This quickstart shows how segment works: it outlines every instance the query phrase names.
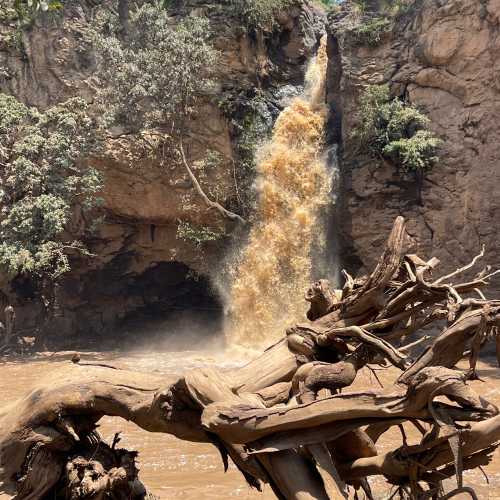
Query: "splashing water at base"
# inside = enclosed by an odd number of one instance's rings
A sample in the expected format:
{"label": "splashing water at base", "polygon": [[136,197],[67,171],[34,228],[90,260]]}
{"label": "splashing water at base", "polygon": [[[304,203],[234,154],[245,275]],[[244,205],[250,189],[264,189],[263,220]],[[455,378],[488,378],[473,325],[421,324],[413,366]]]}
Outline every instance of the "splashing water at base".
{"label": "splashing water at base", "polygon": [[229,344],[257,345],[264,341],[272,340],[283,334],[283,328],[288,323],[303,317],[306,308],[303,294],[310,281],[312,247],[324,234],[318,222],[320,208],[326,204],[331,187],[331,180],[323,153],[323,142],[326,113],[326,106],[324,102],[326,65],[326,41],[322,40],[318,53],[309,66],[306,76],[306,90],[302,96],[294,99],[281,113],[276,122],[270,142],[262,148],[258,157],[257,177],[258,205],[255,223],[251,230],[248,243],[232,271],[233,281],[230,300],[231,306],[231,316],[226,327]]}

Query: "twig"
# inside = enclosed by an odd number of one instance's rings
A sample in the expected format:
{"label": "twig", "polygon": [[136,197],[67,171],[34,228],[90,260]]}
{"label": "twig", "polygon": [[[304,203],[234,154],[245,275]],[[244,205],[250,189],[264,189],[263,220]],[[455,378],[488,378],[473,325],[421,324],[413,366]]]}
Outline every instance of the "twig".
{"label": "twig", "polygon": [[408,445],[406,433],[402,424],[398,424],[397,426],[399,429],[401,433],[403,444],[404,447],[407,447]]}
{"label": "twig", "polygon": [[483,475],[487,484],[489,485],[490,483],[489,478],[484,469],[480,464],[478,467],[481,472]]}
{"label": "twig", "polygon": [[244,205],[240,195],[239,189],[236,176],[236,163],[233,158],[232,160],[233,170],[233,177],[234,181],[235,189],[236,196],[241,207],[244,208]]}
{"label": "twig", "polygon": [[473,500],[478,500],[478,498],[475,492],[472,488],[468,487],[460,487],[439,498],[439,500],[447,500],[451,498],[456,496],[461,493],[468,493]]}
{"label": "twig", "polygon": [[367,367],[373,375],[377,381],[381,388],[385,388],[384,387],[377,374],[376,375],[376,371],[374,369],[367,365]]}
{"label": "twig", "polygon": [[474,257],[470,263],[456,270],[451,273],[440,278],[434,282],[434,286],[441,283],[446,280],[448,280],[453,277],[471,268],[475,265],[477,261],[483,257],[485,253],[485,246],[483,245],[480,253]]}
{"label": "twig", "polygon": [[432,338],[430,335],[426,335],[422,337],[414,342],[398,348],[399,351],[404,352],[411,350],[411,349],[417,345],[426,341]]}
{"label": "twig", "polygon": [[484,281],[500,273],[500,269],[497,269],[497,270],[491,273],[486,275],[486,276],[481,277],[480,281]]}

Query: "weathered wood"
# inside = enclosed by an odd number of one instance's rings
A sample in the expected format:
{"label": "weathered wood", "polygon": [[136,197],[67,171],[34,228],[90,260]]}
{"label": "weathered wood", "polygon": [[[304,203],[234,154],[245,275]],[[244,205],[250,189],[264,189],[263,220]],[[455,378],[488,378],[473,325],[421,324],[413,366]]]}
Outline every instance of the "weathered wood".
{"label": "weathered wood", "polygon": [[339,300],[335,294],[330,288],[328,280],[321,280],[314,282],[306,292],[305,296],[305,300],[310,303],[310,307],[306,315],[309,320],[313,321],[327,314]]}
{"label": "weathered wood", "polygon": [[338,421],[362,418],[390,418],[399,417],[428,419],[433,417],[428,408],[428,402],[446,387],[445,395],[462,405],[468,405],[468,409],[462,412],[458,409],[453,410],[466,421],[470,412],[472,416],[472,410],[489,415],[495,412],[496,408],[480,398],[467,386],[461,373],[443,367],[428,367],[421,370],[410,382],[409,387],[402,385],[395,385],[379,391],[372,391],[345,393],[298,406],[271,408],[257,408],[244,403],[232,405],[221,401],[207,406],[202,415],[202,423],[209,431],[217,434],[231,442],[247,443],[277,432],[298,429],[304,429]]}
{"label": "weathered wood", "polygon": [[[70,453],[80,441],[93,432],[96,423],[103,415],[118,416],[131,421],[149,432],[166,432],[183,439],[194,441],[208,441],[206,434],[200,425],[200,412],[185,406],[178,399],[172,400],[172,388],[176,386],[174,380],[170,387],[167,380],[143,374],[101,366],[70,364],[63,370],[53,373],[47,380],[41,381],[36,388],[22,399],[0,409],[0,490],[14,495],[19,486],[14,478],[24,469],[34,451],[41,453],[39,467],[47,467],[50,463],[58,469],[60,453]],[[38,483],[39,468],[31,466],[26,481]],[[58,479],[51,472],[44,487],[47,491],[54,486]],[[29,477],[35,475],[34,480]]]}
{"label": "weathered wood", "polygon": [[405,222],[403,217],[397,217],[395,221],[384,250],[373,272],[361,287],[352,291],[341,303],[348,317],[358,316],[371,310],[377,310],[380,303],[383,299],[382,295],[386,286],[398,271],[401,262],[405,235]]}
{"label": "weathered wood", "polygon": [[286,340],[282,339],[262,353],[263,354],[243,367],[238,369],[227,372],[225,376],[230,381],[232,389],[238,392],[255,392],[280,382],[287,382],[291,380],[299,365],[295,355],[289,350]]}
{"label": "weathered wood", "polygon": [[[423,471],[435,470],[439,467],[448,464],[453,461],[453,455],[447,442],[440,441],[434,446],[430,445],[428,450],[411,455],[406,458],[394,451],[385,454],[359,459],[343,465],[341,469],[343,476],[350,479],[363,478],[372,475],[383,475],[387,477],[408,477],[412,466],[417,462],[422,465],[418,467]],[[471,456],[480,450],[489,449],[492,443],[498,443],[500,439],[500,416],[498,415],[489,419],[472,424],[470,428],[461,432],[462,451],[465,457]]]}
{"label": "weathered wood", "polygon": [[[486,270],[464,284],[451,282],[481,260],[484,250],[468,264],[433,281],[439,260],[404,254],[405,222],[400,216],[395,222],[379,262],[371,275],[354,278],[344,271],[346,281],[342,291],[331,291],[326,280],[316,281],[306,293],[309,322],[301,322],[289,328],[283,338],[245,366],[230,370],[208,367],[196,369],[171,380],[75,361],[18,401],[0,409],[0,490],[21,500],[49,495],[55,499],[62,483],[77,493],[86,488],[96,499],[115,491],[126,492],[126,498],[139,498],[143,491],[133,466],[109,465],[105,454],[90,462],[84,444],[96,438],[95,425],[103,415],[120,416],[151,432],[166,432],[186,440],[211,442],[219,449],[226,467],[229,456],[251,486],[260,489],[263,482],[268,482],[278,498],[289,500],[348,498],[350,487],[363,488],[370,498],[366,477],[377,474],[410,489],[416,495],[422,487],[418,480],[432,482],[456,474],[460,490],[462,478],[460,470],[486,463],[500,438],[500,422],[497,408],[479,396],[465,382],[473,377],[482,346],[489,340],[495,340],[500,365],[500,301],[471,296],[497,272]],[[346,392],[362,366],[388,362],[402,370],[402,375],[384,388]],[[376,441],[388,428],[408,422],[417,426],[422,434],[422,442],[408,447],[402,430],[402,445],[389,453],[377,454]],[[408,359],[408,351],[423,341],[414,339],[401,349],[391,343],[438,322],[447,324],[415,361]],[[468,354],[470,371],[457,370],[455,364]],[[461,422],[473,422],[470,428],[459,427]]]}
{"label": "weathered wood", "polygon": [[464,312],[450,327],[446,328],[409,368],[400,376],[399,381],[405,383],[418,373],[424,368],[430,366],[434,366],[453,367],[462,358],[467,345],[482,324],[482,322],[486,322],[487,327],[500,326],[500,307],[491,308],[487,307]]}

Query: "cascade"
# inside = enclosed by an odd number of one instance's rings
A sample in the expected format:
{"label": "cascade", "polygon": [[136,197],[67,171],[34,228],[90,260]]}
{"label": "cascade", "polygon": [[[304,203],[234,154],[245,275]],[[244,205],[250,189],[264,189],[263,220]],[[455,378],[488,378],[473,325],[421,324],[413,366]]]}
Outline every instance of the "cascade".
{"label": "cascade", "polygon": [[313,247],[325,236],[319,224],[320,209],[328,203],[331,186],[331,174],[324,151],[324,131],[327,112],[325,101],[325,82],[327,58],[325,38],[323,39],[316,55],[310,63],[305,76],[305,88],[302,95],[293,99],[280,114],[275,124],[271,138],[258,152],[256,186],[258,198],[255,221],[250,232],[248,242],[241,252],[231,271],[232,285],[229,299],[231,312],[225,328],[229,344],[256,346],[263,342],[279,338],[287,324],[304,317],[306,304],[302,297],[310,281]]}

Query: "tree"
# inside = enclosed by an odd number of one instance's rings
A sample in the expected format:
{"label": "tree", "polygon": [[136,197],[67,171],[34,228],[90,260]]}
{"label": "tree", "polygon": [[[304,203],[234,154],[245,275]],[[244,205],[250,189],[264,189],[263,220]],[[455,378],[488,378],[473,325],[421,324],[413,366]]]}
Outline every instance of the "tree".
{"label": "tree", "polygon": [[11,96],[0,94],[0,178],[1,182],[0,195],[1,210],[0,221],[0,266],[11,276],[22,274],[41,280],[46,277],[55,280],[70,269],[69,252],[85,252],[83,242],[72,238],[68,228],[75,204],[81,205],[84,210],[92,208],[97,202],[96,194],[102,186],[97,171],[83,160],[97,147],[96,125],[87,113],[87,104],[82,99],[74,98],[43,112],[26,106]]}
{"label": "tree", "polygon": [[26,15],[27,13],[34,14],[40,11],[44,12],[49,11],[59,10],[63,8],[63,2],[60,0],[14,0],[14,7],[17,13],[22,17]]}
{"label": "tree", "polygon": [[200,17],[189,17],[179,22],[169,17],[168,12],[159,4],[147,3],[128,12],[127,33],[123,36],[123,26],[111,12],[103,21],[101,28],[94,36],[98,59],[98,75],[101,86],[99,98],[105,111],[104,118],[106,125],[119,125],[140,139],[152,155],[161,151],[163,161],[169,154],[169,160],[178,162],[184,166],[195,189],[208,208],[215,209],[225,217],[244,222],[240,216],[227,210],[217,202],[210,199],[203,190],[188,162],[184,147],[189,121],[196,113],[196,106],[202,95],[208,92],[212,84],[213,70],[216,60],[216,51],[209,45],[210,29],[208,20]]}

